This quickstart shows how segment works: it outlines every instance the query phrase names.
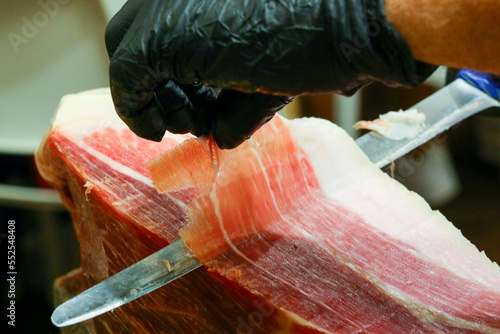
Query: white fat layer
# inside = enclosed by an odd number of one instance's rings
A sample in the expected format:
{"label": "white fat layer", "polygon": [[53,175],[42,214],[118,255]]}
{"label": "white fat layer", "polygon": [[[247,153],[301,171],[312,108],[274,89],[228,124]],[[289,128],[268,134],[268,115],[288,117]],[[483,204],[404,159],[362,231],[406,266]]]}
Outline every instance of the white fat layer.
{"label": "white fat layer", "polygon": [[125,166],[118,162],[110,158],[104,154],[82,142],[77,144],[83,149],[96,158],[110,166],[110,168],[120,173],[128,176],[138,181],[151,186],[154,187],[152,180],[126,166]]}
{"label": "white fat layer", "polygon": [[500,291],[500,267],[489,259],[471,243],[441,213],[432,210],[425,200],[415,193],[408,190],[402,185],[388,176],[372,164],[347,133],[330,122],[313,118],[302,118],[287,122],[292,135],[308,156],[322,189],[327,196],[341,203],[358,214],[368,223],[397,240],[399,240],[416,249],[416,255],[425,260],[447,269],[464,278],[481,282],[496,291]]}
{"label": "white fat layer", "polygon": [[365,129],[374,131],[390,139],[399,140],[409,138],[413,138],[425,128],[425,122],[426,118],[424,114],[413,108],[406,111],[401,110],[397,112],[393,111],[387,113],[379,116],[379,119],[372,121],[361,121],[355,124],[355,129]]}
{"label": "white fat layer", "polygon": [[[282,308],[279,308],[280,314],[285,319],[280,319],[280,323],[284,320],[290,324],[296,324],[313,329],[314,329],[322,333],[326,333],[323,329],[317,326],[311,322],[304,319],[292,312],[286,310]],[[280,332],[276,333],[276,332],[273,334],[284,333],[280,331]],[[289,330],[289,328],[286,329]]]}
{"label": "white fat layer", "polygon": [[[89,122],[94,121],[99,127],[90,129],[94,130],[99,128],[112,127],[116,127],[122,129],[127,127],[116,113],[112,100],[109,88],[100,88],[80,93],[67,95],[62,98],[52,122],[52,129],[68,124],[77,124],[80,122]],[[89,128],[80,124],[79,128]]]}

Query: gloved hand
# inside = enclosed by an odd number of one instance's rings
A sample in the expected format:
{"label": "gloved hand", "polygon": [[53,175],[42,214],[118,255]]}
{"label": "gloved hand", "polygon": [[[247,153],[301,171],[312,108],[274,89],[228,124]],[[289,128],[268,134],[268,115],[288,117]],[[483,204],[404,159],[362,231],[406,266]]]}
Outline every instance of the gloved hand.
{"label": "gloved hand", "polygon": [[296,95],[308,93],[335,92],[349,95],[374,80],[396,86],[414,86],[421,83],[435,68],[415,61],[407,44],[386,20],[383,0],[147,0],[129,0],[119,13],[111,20],[106,32],[106,43],[110,59],[110,83],[115,106],[120,116],[137,135],[154,140],[160,140],[166,130],[175,133],[190,132],[197,136],[212,134],[220,148],[233,148],[241,143]]}

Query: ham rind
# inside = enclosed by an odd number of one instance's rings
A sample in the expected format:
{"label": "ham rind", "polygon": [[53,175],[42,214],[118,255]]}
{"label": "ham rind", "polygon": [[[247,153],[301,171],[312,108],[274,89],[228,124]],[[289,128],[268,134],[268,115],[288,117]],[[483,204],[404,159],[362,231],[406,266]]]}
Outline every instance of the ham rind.
{"label": "ham rind", "polygon": [[[55,294],[59,303],[115,274],[165,246],[179,239],[179,231],[187,222],[186,207],[202,193],[199,188],[180,189],[160,194],[153,185],[147,169],[147,161],[170,149],[174,148],[190,136],[183,136],[167,134],[160,144],[138,138],[123,124],[114,111],[109,89],[102,89],[69,96],[63,99],[49,131],[36,156],[38,168],[45,179],[59,191],[65,205],[69,209],[80,245],[82,267],[55,281]],[[251,292],[220,274],[202,268],[168,285],[113,311],[85,322],[83,332],[98,333],[153,333],[192,334],[221,333],[323,333],[297,322],[290,313],[275,308],[261,296]],[[62,329],[62,333],[73,333],[78,330],[70,327]]]}
{"label": "ham rind", "polygon": [[[308,328],[329,333],[500,333],[500,268],[463,237],[459,231],[437,211],[433,211],[423,199],[383,173],[372,164],[345,132],[328,122],[315,119],[285,120],[277,117],[236,150],[219,152],[215,173],[206,169],[213,164],[212,155],[206,154],[200,141],[188,140],[150,163],[150,171],[156,187],[161,190],[180,189],[179,182],[185,182],[185,187],[197,187],[203,193],[187,208],[189,223],[180,233],[184,241],[206,267],[251,292],[260,296]],[[189,164],[185,152],[200,152],[194,164]],[[173,160],[183,167],[177,169],[170,164]]]}

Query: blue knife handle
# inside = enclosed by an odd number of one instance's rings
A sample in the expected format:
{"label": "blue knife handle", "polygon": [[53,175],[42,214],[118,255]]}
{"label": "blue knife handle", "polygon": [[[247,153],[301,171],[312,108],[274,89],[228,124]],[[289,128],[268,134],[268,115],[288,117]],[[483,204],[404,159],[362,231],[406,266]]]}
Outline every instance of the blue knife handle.
{"label": "blue knife handle", "polygon": [[457,77],[462,79],[466,81],[470,84],[486,93],[492,97],[498,100],[500,99],[500,76],[498,76],[482,72],[470,70],[462,70],[458,73]]}

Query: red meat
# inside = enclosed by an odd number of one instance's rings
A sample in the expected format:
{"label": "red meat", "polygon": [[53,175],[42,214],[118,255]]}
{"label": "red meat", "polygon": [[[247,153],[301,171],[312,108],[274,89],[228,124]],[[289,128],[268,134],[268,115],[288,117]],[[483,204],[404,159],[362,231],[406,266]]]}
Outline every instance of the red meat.
{"label": "red meat", "polygon": [[[187,136],[168,135],[160,144],[138,138],[126,128],[115,114],[108,89],[64,97],[51,129],[36,155],[38,168],[45,179],[60,192],[64,203],[70,212],[81,249],[81,268],[57,280],[55,288],[58,295],[66,299],[98,283],[167,245],[179,239],[178,230],[187,223],[185,211],[186,205],[199,195],[200,191],[195,188],[159,194],[152,184],[147,171],[147,161],[183,141]],[[202,268],[168,285],[115,310],[85,322],[86,329],[92,333],[204,333],[306,333],[300,326],[289,320],[285,312],[277,310],[261,297],[246,290],[216,273],[209,273],[207,269]]]}

